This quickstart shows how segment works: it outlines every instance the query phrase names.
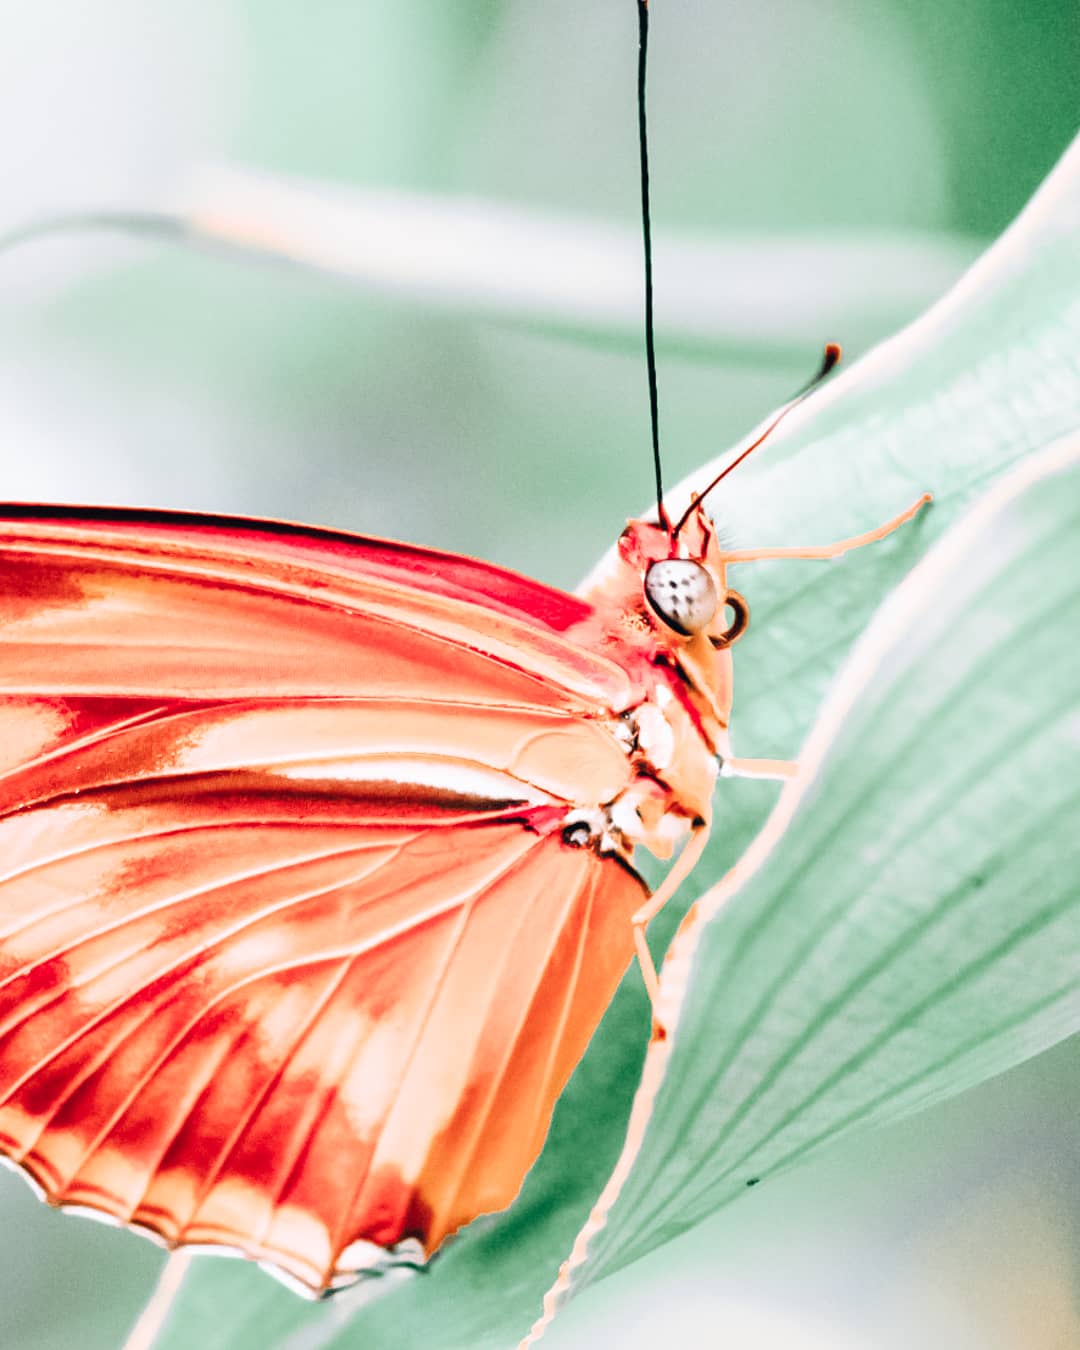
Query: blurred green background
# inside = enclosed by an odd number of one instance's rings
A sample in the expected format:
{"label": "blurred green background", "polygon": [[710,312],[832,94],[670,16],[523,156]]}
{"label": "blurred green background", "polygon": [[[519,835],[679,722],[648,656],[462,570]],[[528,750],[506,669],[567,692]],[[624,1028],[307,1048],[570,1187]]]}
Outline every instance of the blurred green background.
{"label": "blurred green background", "polygon": [[[179,246],[76,234],[0,255],[0,438],[4,497],[125,502],[287,516],[467,550],[571,586],[649,494],[647,399],[637,334],[588,329],[569,311],[558,324],[473,317],[463,306]],[[783,1],[760,7],[654,0],[650,94],[655,229],[676,239],[765,241],[794,258],[788,295],[762,253],[759,274],[741,267],[730,288],[763,295],[763,329],[712,342],[680,342],[670,323],[660,349],[662,432],[670,481],[715,454],[804,380],[824,338],[848,339],[851,356],[913,315],[1020,209],[1080,123],[1080,25],[1075,0]],[[160,206],[203,165],[231,163],[335,185],[450,197],[636,228],[635,19],[632,0],[372,3],[100,0],[94,5],[2,3],[0,231],[65,209]],[[684,1343],[755,1345],[1067,1349],[1079,1345],[1080,1175],[1074,1137],[1080,1094],[1075,1041],[960,1100],[790,1176],[587,1296],[551,1339],[557,1345]],[[0,1176],[0,1350],[117,1345],[161,1258],[147,1243],[44,1210],[7,1174]],[[854,284],[840,248],[825,269],[813,246],[832,239],[871,264]],[[843,331],[812,331],[835,294],[846,295]],[[926,266],[886,276],[898,241]],[[657,266],[657,310],[663,324],[666,272]]]}

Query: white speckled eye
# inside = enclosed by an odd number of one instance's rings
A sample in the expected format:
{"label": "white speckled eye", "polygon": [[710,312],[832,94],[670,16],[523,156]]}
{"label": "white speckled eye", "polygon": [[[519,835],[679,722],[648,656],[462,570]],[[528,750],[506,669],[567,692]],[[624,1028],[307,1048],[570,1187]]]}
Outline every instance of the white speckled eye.
{"label": "white speckled eye", "polygon": [[710,623],[717,609],[718,597],[712,576],[701,564],[689,559],[668,559],[652,563],[647,570],[644,583],[644,591],[649,604],[665,624],[680,634],[688,636],[700,631]]}

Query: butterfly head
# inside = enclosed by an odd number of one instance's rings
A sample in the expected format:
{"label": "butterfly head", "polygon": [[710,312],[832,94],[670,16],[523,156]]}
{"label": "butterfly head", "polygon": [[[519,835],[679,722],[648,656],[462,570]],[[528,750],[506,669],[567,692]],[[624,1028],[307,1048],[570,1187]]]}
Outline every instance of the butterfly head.
{"label": "butterfly head", "polygon": [[694,505],[677,537],[664,527],[641,521],[631,522],[619,542],[620,559],[637,573],[643,610],[660,641],[679,650],[704,638],[717,651],[731,646],[746,630],[750,613],[744,598],[727,586],[726,571],[713,524],[700,505]]}
{"label": "butterfly head", "polygon": [[[620,537],[616,550],[587,582],[584,595],[595,605],[605,631],[639,649],[660,684],[676,695],[675,704],[664,704],[677,743],[688,736],[693,745],[717,753],[724,746],[731,705],[733,674],[730,648],[746,629],[749,615],[747,602],[727,585],[726,561],[717,541],[715,527],[701,506],[695,506],[677,536],[665,525],[646,520],[631,520]],[[699,748],[688,748],[686,753],[696,766]],[[684,728],[681,720],[688,715],[690,720]]]}

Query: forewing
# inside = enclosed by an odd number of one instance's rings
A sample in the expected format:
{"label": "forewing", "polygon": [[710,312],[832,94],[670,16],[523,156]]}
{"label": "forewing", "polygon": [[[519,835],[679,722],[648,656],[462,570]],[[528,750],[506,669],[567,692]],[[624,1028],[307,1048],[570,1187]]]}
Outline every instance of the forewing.
{"label": "forewing", "polygon": [[123,700],[216,699],[224,697],[413,695],[486,705],[553,708],[588,714],[625,708],[639,698],[647,671],[632,652],[596,641],[594,612],[584,601],[494,566],[431,550],[268,522],[129,511],[72,512],[0,506],[0,692]]}

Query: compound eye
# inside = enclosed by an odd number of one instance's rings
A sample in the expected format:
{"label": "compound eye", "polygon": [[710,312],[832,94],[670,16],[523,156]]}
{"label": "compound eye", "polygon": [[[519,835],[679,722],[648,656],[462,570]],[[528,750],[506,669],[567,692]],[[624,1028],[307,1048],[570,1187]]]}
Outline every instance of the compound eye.
{"label": "compound eye", "polygon": [[689,559],[668,559],[652,563],[647,570],[644,582],[645,595],[652,609],[667,626],[683,636],[690,636],[706,628],[714,617],[718,603],[716,588],[711,574],[701,564]]}

